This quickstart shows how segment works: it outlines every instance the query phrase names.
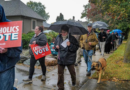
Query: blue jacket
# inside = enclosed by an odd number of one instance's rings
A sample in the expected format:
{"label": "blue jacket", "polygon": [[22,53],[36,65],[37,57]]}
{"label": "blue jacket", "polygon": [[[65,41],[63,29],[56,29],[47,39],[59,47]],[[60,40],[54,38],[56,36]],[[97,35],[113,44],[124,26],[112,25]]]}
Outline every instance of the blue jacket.
{"label": "blue jacket", "polygon": [[[2,54],[0,54],[0,73],[5,71],[15,66],[15,65],[20,59],[20,54],[22,51],[22,47],[17,47],[13,48],[8,48],[8,51],[6,53]],[[10,20],[7,20],[5,15],[3,7],[0,5],[0,22],[7,22]]]}

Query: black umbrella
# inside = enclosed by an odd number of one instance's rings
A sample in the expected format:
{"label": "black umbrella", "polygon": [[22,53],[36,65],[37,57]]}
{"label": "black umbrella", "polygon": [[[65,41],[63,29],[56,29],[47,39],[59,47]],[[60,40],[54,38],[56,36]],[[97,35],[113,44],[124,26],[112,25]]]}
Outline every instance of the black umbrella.
{"label": "black umbrella", "polygon": [[95,21],[97,22],[94,22],[92,26],[93,28],[97,28],[106,27],[107,29],[108,25],[104,22],[100,21]]}
{"label": "black umbrella", "polygon": [[49,28],[51,30],[58,32],[60,32],[61,28],[63,25],[67,25],[69,28],[69,33],[77,35],[82,35],[88,33],[87,29],[86,29],[78,22],[67,20],[69,21],[59,21],[52,24],[51,25]]}

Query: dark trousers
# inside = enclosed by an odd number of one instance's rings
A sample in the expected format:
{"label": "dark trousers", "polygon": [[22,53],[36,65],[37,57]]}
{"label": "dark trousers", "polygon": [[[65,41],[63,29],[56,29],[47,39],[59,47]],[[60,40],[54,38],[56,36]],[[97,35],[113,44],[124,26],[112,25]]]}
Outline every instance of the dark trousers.
{"label": "dark trousers", "polygon": [[99,49],[101,53],[101,48],[99,42],[98,44],[99,48]]}
{"label": "dark trousers", "polygon": [[[38,60],[37,59],[36,61],[34,56],[31,56],[30,63],[29,75],[29,79],[32,79],[32,77],[34,73],[35,65]],[[46,73],[45,58],[46,57],[43,57],[39,59],[39,60],[42,70],[43,75],[47,74]]]}
{"label": "dark trousers", "polygon": [[105,45],[105,51],[106,53],[110,53],[110,52],[112,45],[110,42],[107,42]]}
{"label": "dark trousers", "polygon": [[114,44],[111,44],[111,50],[115,51],[114,50]]}
{"label": "dark trousers", "polygon": [[[65,66],[63,65],[58,65],[58,83],[57,84],[59,89],[57,90],[64,90],[64,72]],[[70,73],[72,81],[72,83],[76,83],[76,75],[74,65],[68,65],[67,67]]]}

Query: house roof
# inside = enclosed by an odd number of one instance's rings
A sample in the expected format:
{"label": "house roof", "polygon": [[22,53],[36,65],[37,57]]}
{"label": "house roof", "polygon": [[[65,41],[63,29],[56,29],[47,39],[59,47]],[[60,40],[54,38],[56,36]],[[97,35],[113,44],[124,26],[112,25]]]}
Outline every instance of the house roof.
{"label": "house roof", "polygon": [[3,7],[5,11],[6,16],[24,16],[33,18],[41,20],[44,20],[40,15],[35,12],[21,1],[22,0],[0,0],[0,3]]}
{"label": "house roof", "polygon": [[47,28],[51,27],[49,26],[51,25],[45,22],[43,22],[43,26]]}

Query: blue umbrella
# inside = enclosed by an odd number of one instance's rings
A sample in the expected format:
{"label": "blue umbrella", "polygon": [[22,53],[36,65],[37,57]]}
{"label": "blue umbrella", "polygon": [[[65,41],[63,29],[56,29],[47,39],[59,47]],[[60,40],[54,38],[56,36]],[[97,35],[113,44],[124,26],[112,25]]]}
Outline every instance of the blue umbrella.
{"label": "blue umbrella", "polygon": [[113,29],[115,30],[111,30],[115,33],[117,32],[119,36],[121,35],[122,31],[123,30],[117,29]]}
{"label": "blue umbrella", "polygon": [[112,32],[111,30],[110,35]]}

